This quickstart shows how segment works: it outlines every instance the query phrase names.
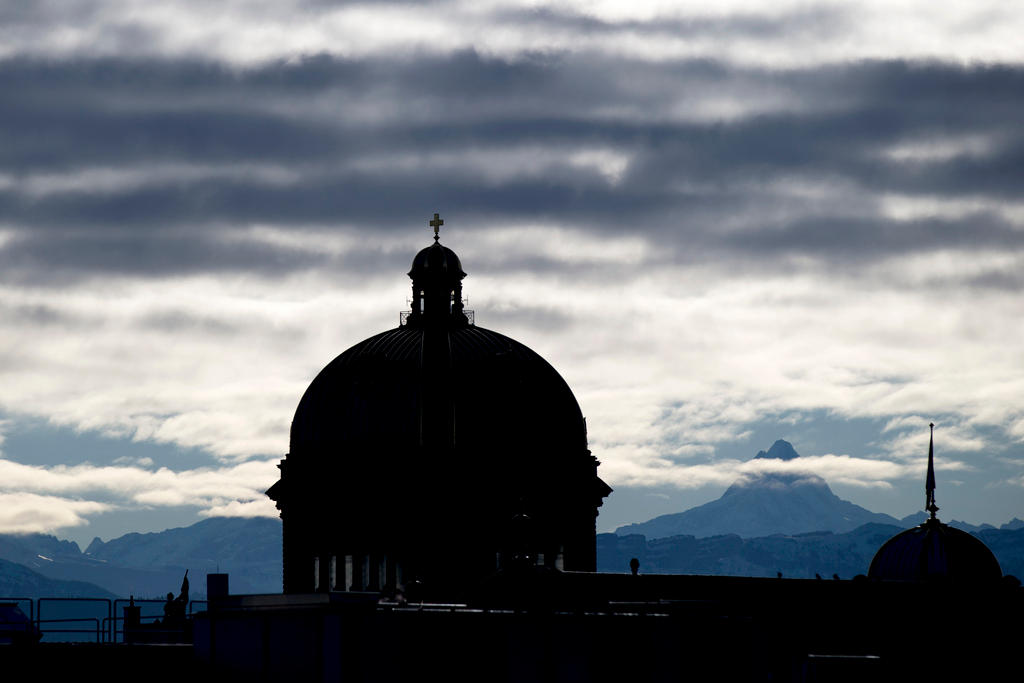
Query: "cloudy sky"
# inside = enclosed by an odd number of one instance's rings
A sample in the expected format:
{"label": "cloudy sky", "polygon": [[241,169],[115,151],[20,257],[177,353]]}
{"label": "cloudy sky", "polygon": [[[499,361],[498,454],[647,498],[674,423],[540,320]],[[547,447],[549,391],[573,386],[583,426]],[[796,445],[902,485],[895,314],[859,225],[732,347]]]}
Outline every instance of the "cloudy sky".
{"label": "cloudy sky", "polygon": [[187,524],[209,515],[276,515],[262,492],[275,480],[294,407],[316,372],[349,345],[396,324],[406,301],[410,257],[431,240],[427,221],[435,210],[444,216],[443,242],[458,251],[468,273],[464,289],[479,324],[515,337],[544,355],[576,390],[604,479],[616,489],[598,519],[601,530],[709,501],[750,470],[753,453],[784,437],[806,458],[797,466],[824,476],[841,496],[899,517],[921,509],[929,421],[935,421],[940,517],[998,524],[1024,514],[1024,106],[1024,15],[1014,3],[990,2],[431,2],[24,0],[0,6],[0,531],[44,531],[80,541]]}

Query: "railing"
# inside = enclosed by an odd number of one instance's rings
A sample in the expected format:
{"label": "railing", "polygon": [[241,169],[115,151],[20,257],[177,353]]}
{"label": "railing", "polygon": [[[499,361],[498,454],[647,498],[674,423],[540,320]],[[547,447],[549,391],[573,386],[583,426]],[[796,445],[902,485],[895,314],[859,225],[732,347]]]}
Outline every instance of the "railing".
{"label": "railing", "polygon": [[[412,310],[400,311],[400,326],[404,327],[408,323],[408,318],[412,315]],[[463,309],[463,314],[465,314],[469,325],[475,325],[475,311],[470,309]]]}
{"label": "railing", "polygon": [[[95,634],[96,642],[103,642],[104,633],[101,628],[101,622],[104,622],[113,615],[111,600],[103,598],[77,598],[45,597],[36,599],[37,606],[35,624],[41,634],[63,634],[70,635],[82,633],[90,633]],[[95,604],[100,606],[100,612],[105,605],[106,611],[106,616],[88,616],[80,614],[76,616],[62,614],[58,617],[44,619],[44,607],[50,603],[65,604],[73,604],[79,608],[83,605]],[[67,627],[62,629],[56,625],[61,624],[77,624],[89,621],[94,624],[94,628],[88,629]],[[42,624],[52,624],[44,629]],[[76,609],[75,612],[89,611]]]}
{"label": "railing", "polygon": [[33,598],[25,597],[0,597],[0,602],[4,602],[27,603],[29,610],[29,618],[34,624],[35,618],[35,602]]}
{"label": "railing", "polygon": [[[155,599],[115,599],[114,604],[114,615],[106,629],[108,633],[109,642],[117,643],[119,634],[124,643],[123,607],[133,604],[140,607],[148,605],[159,605],[159,612],[144,614],[139,615],[140,623],[153,625],[165,616],[163,608],[167,600]],[[196,605],[207,606],[208,600],[193,600],[188,602],[188,616],[192,618]],[[150,633],[158,632],[163,633],[174,633],[179,629],[171,629],[159,630],[149,629]],[[117,610],[120,605],[121,611]],[[121,616],[117,616],[120,612]]]}
{"label": "railing", "polygon": [[[124,642],[124,623],[123,608],[132,602],[127,599],[42,597],[41,598],[18,597],[0,597],[0,602],[15,602],[27,613],[28,623],[44,636],[49,635],[71,636],[59,639],[68,642],[94,641],[98,643],[109,643]],[[140,623],[146,623],[149,633],[165,632],[151,627],[157,620],[164,618],[163,606],[167,601],[159,599],[134,599],[135,606],[159,605],[159,610],[146,614],[140,614]],[[207,600],[195,600],[188,603],[188,618],[208,604]],[[54,611],[52,607],[44,613],[44,607],[55,604],[73,605],[72,610],[58,610],[57,616],[50,617],[48,613]],[[91,604],[98,604],[100,614],[88,616],[81,613],[93,611],[82,607]],[[180,632],[180,629],[166,629],[166,633]],[[7,623],[0,622],[0,632]],[[77,637],[84,634],[89,634],[89,638]],[[92,625],[83,628],[81,624]]]}
{"label": "railing", "polygon": [[[98,643],[104,642],[105,633],[101,628],[101,619],[96,617],[85,617],[81,618],[64,618],[56,619],[36,620],[35,625],[41,634],[68,634],[89,633],[95,635],[95,641]],[[53,627],[43,628],[42,624],[75,624],[85,622],[91,622],[94,628],[59,628]],[[108,621],[109,617],[102,619],[103,624]]]}

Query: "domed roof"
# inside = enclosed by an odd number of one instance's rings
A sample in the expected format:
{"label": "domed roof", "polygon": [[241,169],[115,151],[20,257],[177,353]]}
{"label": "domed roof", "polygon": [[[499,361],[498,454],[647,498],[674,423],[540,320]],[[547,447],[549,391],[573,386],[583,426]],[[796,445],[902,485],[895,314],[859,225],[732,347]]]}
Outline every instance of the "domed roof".
{"label": "domed roof", "polygon": [[584,420],[570,388],[550,364],[526,346],[506,336],[472,325],[462,310],[461,281],[465,274],[456,253],[438,242],[437,227],[444,222],[434,214],[435,242],[415,255],[409,275],[413,282],[412,308],[398,328],[375,335],[349,349],[330,362],[311,383],[296,410],[291,429],[291,458],[301,460],[314,452],[323,456],[370,445],[378,453],[385,450],[408,454],[411,448],[441,449],[465,453],[475,449],[493,454],[514,452],[521,463],[554,451],[588,456]]}
{"label": "domed roof", "polygon": [[887,541],[876,553],[871,563],[868,574],[869,578],[892,580],[947,580],[959,582],[998,581],[1002,576],[1002,571],[995,557],[983,542],[968,533],[942,523],[935,519],[930,519],[924,523],[902,532]]}
{"label": "domed roof", "polygon": [[959,582],[997,581],[1002,578],[1002,571],[995,557],[983,542],[968,533],[942,523],[935,516],[939,509],[935,502],[935,479],[933,434],[934,424],[930,424],[933,433],[930,438],[926,482],[926,510],[932,515],[925,523],[897,534],[881,546],[872,560],[868,574],[869,578],[888,580],[943,580]]}
{"label": "domed roof", "polygon": [[454,277],[460,279],[467,275],[462,269],[461,262],[454,251],[436,242],[434,244],[421,250],[414,258],[408,275],[415,280],[439,277]]}
{"label": "domed roof", "polygon": [[578,452],[586,450],[586,431],[580,408],[568,385],[551,365],[528,347],[506,336],[472,325],[435,329],[407,325],[375,335],[351,347],[328,364],[311,383],[297,407],[291,429],[291,458],[301,458],[307,451],[327,452],[372,443],[377,450],[442,445],[461,449],[485,449],[491,453],[523,448],[518,457],[529,458],[532,453],[569,446]]}

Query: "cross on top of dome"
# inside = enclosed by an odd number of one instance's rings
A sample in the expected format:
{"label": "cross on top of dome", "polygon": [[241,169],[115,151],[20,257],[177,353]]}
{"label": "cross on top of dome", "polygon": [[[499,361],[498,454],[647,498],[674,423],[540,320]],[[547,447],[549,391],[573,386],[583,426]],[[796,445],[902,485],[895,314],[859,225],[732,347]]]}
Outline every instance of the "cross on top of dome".
{"label": "cross on top of dome", "polygon": [[439,230],[440,226],[444,225],[444,220],[440,218],[439,214],[435,212],[431,221],[429,221],[429,225],[434,228],[434,237],[435,243],[439,241]]}

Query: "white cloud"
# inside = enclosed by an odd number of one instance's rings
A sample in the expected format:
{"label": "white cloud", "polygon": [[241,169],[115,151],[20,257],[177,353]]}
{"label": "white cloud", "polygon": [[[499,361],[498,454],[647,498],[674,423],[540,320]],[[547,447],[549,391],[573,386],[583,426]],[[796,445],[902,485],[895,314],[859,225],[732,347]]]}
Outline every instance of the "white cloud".
{"label": "white cloud", "polygon": [[[927,420],[940,422],[938,453],[983,453],[998,444],[978,426],[1023,423],[1016,401],[1024,386],[1013,340],[1024,338],[1024,316],[1010,313],[1021,305],[1012,291],[953,297],[936,308],[931,290],[912,273],[930,266],[906,259],[902,279],[889,286],[883,265],[870,266],[862,275],[823,276],[812,267],[751,279],[725,265],[659,263],[656,244],[628,234],[601,239],[573,228],[539,225],[521,229],[500,225],[481,230],[461,225],[453,242],[471,275],[464,285],[482,327],[506,312],[541,306],[569,323],[557,328],[514,316],[498,329],[533,347],[553,364],[572,386],[588,419],[591,447],[603,462],[602,475],[612,484],[659,481],[684,487],[731,483],[737,471],[729,465],[695,467],[720,446],[746,437],[751,423],[767,416],[822,410],[841,418],[878,417],[890,420],[884,440],[876,444],[878,457],[900,462],[918,459],[926,452]],[[317,371],[350,344],[396,324],[408,288],[403,269],[358,286],[339,286],[326,268],[283,280],[200,277],[86,282],[72,291],[0,286],[0,306],[50,306],[57,320],[0,322],[0,330],[14,352],[4,370],[0,402],[10,414],[39,415],[59,424],[204,449],[232,463],[257,455],[282,456],[287,450],[289,421],[301,394]],[[132,476],[151,483],[130,485],[136,503],[168,505],[190,500],[210,510],[217,492],[199,497],[180,485],[185,473],[121,468],[110,477]],[[232,233],[232,239],[270,241],[285,249],[313,250],[320,241],[340,255],[359,254],[364,247],[346,233],[290,232],[262,225]],[[560,270],[490,273],[485,261],[494,254],[526,259],[542,257],[573,267],[611,268],[619,277],[579,280]],[[903,473],[864,462],[867,474],[833,473],[844,481],[874,483]],[[37,488],[52,472],[15,479],[32,492],[82,491],[81,484]],[[961,252],[952,260],[982,268],[992,255]],[[385,250],[405,248],[410,257],[422,240],[401,246],[395,239],[381,241]],[[183,321],[153,328],[154,315]],[[688,461],[696,470],[660,461],[664,458]],[[274,481],[272,468],[265,468],[263,489]],[[252,486],[239,500],[257,500]],[[79,481],[93,481],[94,471],[83,472]]]}
{"label": "white cloud", "polygon": [[[609,477],[620,485],[645,487],[662,486],[669,484],[685,489],[693,489],[709,485],[724,486],[762,474],[811,475],[820,477],[831,483],[860,487],[891,488],[893,480],[921,476],[920,462],[906,464],[890,461],[829,454],[818,456],[806,456],[788,461],[771,459],[737,460],[722,460],[706,464],[688,465],[675,464],[665,459],[654,459],[641,463],[617,460],[602,469],[602,476]],[[942,462],[942,468],[948,471],[968,469],[968,465],[955,461]]]}
{"label": "white cloud", "polygon": [[[926,420],[917,416],[892,419],[887,424],[884,431],[890,435],[877,445],[889,456],[903,461],[920,463],[923,456],[927,453],[930,434]],[[977,454],[990,445],[965,421],[957,421],[951,424],[944,424],[940,422],[935,429],[935,458],[940,461],[946,452],[958,453],[962,457],[967,454]]]}
{"label": "white cloud", "polygon": [[207,516],[226,514],[233,516],[278,516],[263,492],[275,482],[278,473],[274,461],[251,461],[220,469],[203,468],[176,472],[163,467],[155,471],[127,466],[103,466],[85,465],[48,467],[27,465],[0,459],[0,501],[7,501],[7,512],[0,515],[0,533],[22,532],[30,527],[51,531],[56,528],[86,524],[85,516],[109,510],[116,506],[120,508],[175,506],[189,505],[201,508],[200,514]]}
{"label": "white cloud", "polygon": [[276,518],[279,514],[273,502],[267,499],[248,501],[231,501],[222,505],[217,505],[202,511],[200,515],[210,517],[272,517]]}
{"label": "white cloud", "polygon": [[36,200],[41,200],[57,194],[84,193],[92,195],[115,194],[146,188],[163,186],[169,183],[195,183],[218,180],[247,181],[270,186],[293,185],[303,177],[298,170],[275,165],[264,165],[248,163],[221,164],[163,163],[148,163],[135,165],[88,167],[70,170],[22,174],[16,177],[0,177],[0,188],[16,191]]}
{"label": "white cloud", "polygon": [[[202,448],[226,458],[243,459],[256,455],[283,455],[287,450],[287,431],[291,416],[309,380],[348,343],[353,343],[376,329],[395,324],[405,296],[400,272],[392,292],[369,292],[360,299],[349,299],[336,285],[322,279],[299,280],[287,286],[250,277],[219,281],[205,277],[155,281],[133,279],[97,281],[59,292],[0,286],[0,306],[19,307],[47,306],[55,321],[0,320],[0,327],[11,350],[0,368],[5,380],[0,388],[0,406],[10,414],[42,415],[58,425]],[[350,319],[347,340],[344,327],[336,323],[344,315]],[[153,318],[167,317],[169,323],[153,326]]]}
{"label": "white cloud", "polygon": [[88,524],[87,516],[112,510],[112,505],[91,501],[76,500],[55,496],[41,495],[25,492],[0,492],[0,533],[51,533],[57,529],[80,526]]}
{"label": "white cloud", "polygon": [[1,55],[124,55],[159,57],[209,55],[242,65],[324,52],[348,57],[445,52],[470,49],[507,56],[531,52],[594,51],[652,59],[719,56],[738,62],[795,65],[866,58],[951,56],[962,61],[1021,61],[1015,42],[1023,23],[1011,3],[987,2],[936,5],[922,1],[857,3],[856,9],[841,3],[693,3],[545,3],[543,9],[555,15],[541,15],[535,2],[378,3],[341,5],[300,2],[263,3],[237,2],[210,4],[196,0],[167,3],[121,0],[70,3],[53,1],[36,3],[23,21],[4,30]]}

